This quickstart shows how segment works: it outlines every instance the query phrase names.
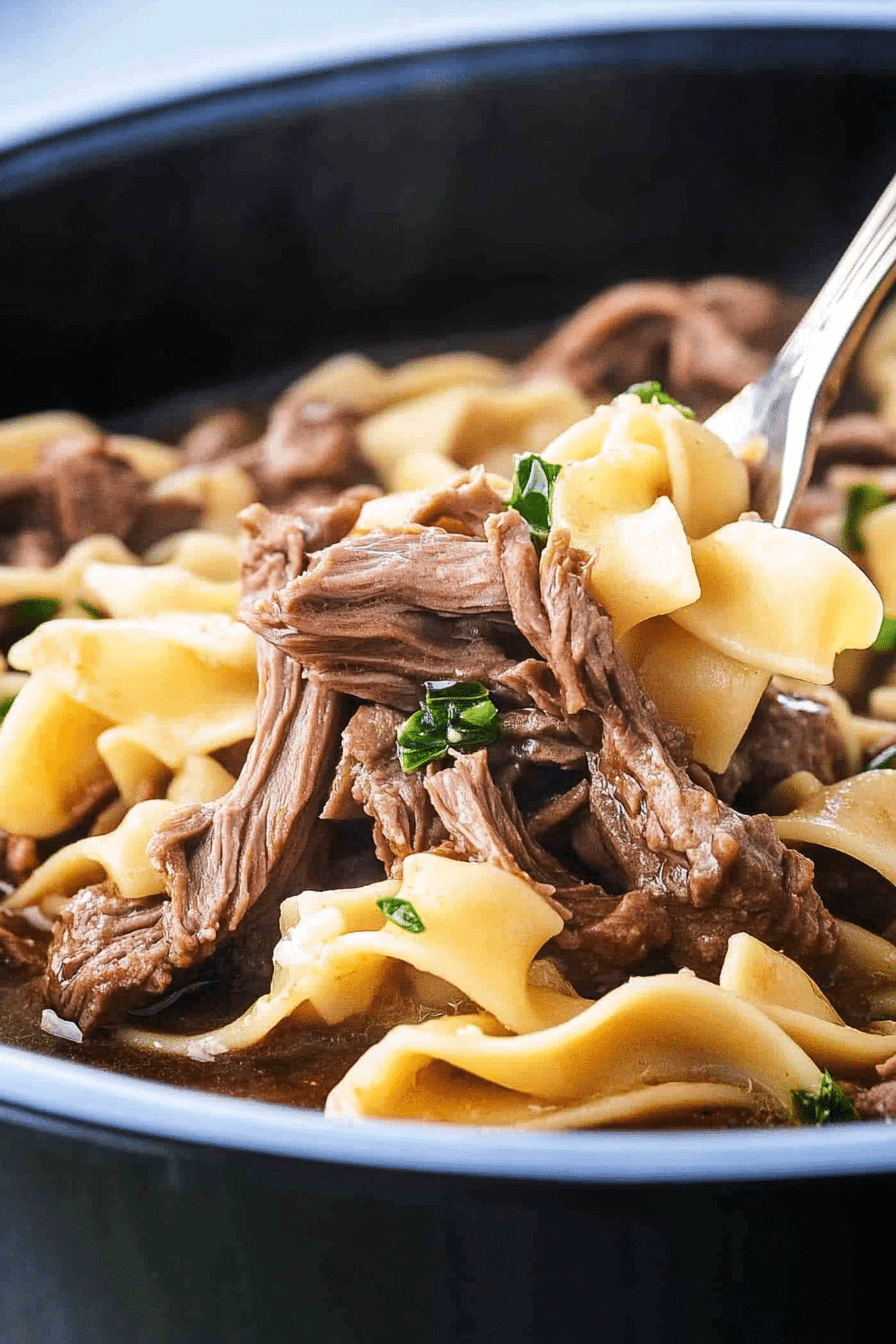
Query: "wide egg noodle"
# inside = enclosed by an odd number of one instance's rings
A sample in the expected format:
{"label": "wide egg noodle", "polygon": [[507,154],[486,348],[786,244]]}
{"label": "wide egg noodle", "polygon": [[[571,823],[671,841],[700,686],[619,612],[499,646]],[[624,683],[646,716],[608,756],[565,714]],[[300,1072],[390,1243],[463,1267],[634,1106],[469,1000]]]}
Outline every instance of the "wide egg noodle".
{"label": "wide egg noodle", "polygon": [[78,598],[86,598],[88,594],[84,576],[88,567],[95,562],[104,562],[120,568],[139,565],[138,559],[123,543],[113,536],[99,534],[75,543],[55,565],[45,568],[29,566],[0,566],[0,605],[36,596],[56,598],[67,614],[79,614],[75,604]]}
{"label": "wide egg noodle", "polygon": [[[274,952],[272,990],[233,1024],[200,1037],[165,1037],[155,1048],[200,1057],[245,1048],[262,1038],[275,1024],[303,1007],[330,1025],[367,1010],[392,962],[402,962],[449,984],[516,1031],[528,1031],[572,1015],[589,1002],[552,987],[531,983],[530,969],[537,950],[562,929],[562,919],[527,882],[490,864],[470,864],[427,853],[408,856],[401,879],[343,892],[306,892],[283,903],[281,914],[282,937]],[[387,920],[375,903],[386,896],[410,902],[425,927],[418,934]],[[130,1031],[125,1038],[129,1044],[149,1044],[145,1037]]]}
{"label": "wide egg noodle", "polygon": [[242,468],[227,462],[214,463],[184,467],[155,481],[149,491],[150,498],[161,501],[181,501],[199,506],[202,512],[202,528],[235,536],[239,530],[238,513],[255,500],[257,492],[251,476]]}
{"label": "wide egg noodle", "polygon": [[653,700],[662,718],[683,728],[691,736],[694,759],[713,771],[723,773],[749,724],[769,679],[767,672],[732,659],[688,633],[668,617],[659,617],[636,627],[622,641],[623,651],[644,690]]}
{"label": "wide egg noodle", "polygon": [[57,439],[75,434],[100,433],[98,427],[84,416],[67,410],[34,413],[0,421],[0,473],[12,473],[27,472],[34,467],[43,448]]}
{"label": "wide egg noodle", "polygon": [[844,853],[876,870],[892,883],[896,884],[896,770],[881,769],[868,771],[807,793],[793,811],[773,818],[779,836],[788,845],[818,845]]}
{"label": "wide egg noodle", "polygon": [[794,962],[746,933],[739,933],[730,938],[719,981],[721,987],[754,1004],[781,1027],[817,1063],[841,1076],[859,1076],[896,1054],[896,1024],[884,1034],[861,1031],[847,1025],[811,978]]}
{"label": "wide egg noodle", "polygon": [[483,464],[487,470],[511,476],[514,454],[542,451],[562,430],[588,413],[590,405],[580,392],[561,379],[542,379],[505,387],[459,386],[407,401],[367,418],[357,430],[363,455],[390,491],[406,491],[444,484],[462,468]]}
{"label": "wide egg noodle", "polygon": [[714,985],[685,974],[664,974],[633,978],[568,1021],[523,1036],[507,1036],[495,1019],[485,1014],[396,1027],[356,1063],[329,1094],[326,1110],[329,1115],[469,1121],[469,1091],[474,1090],[477,1123],[516,1123],[551,1105],[580,1106],[583,1102],[621,1095],[654,1083],[686,1082],[740,1085],[746,1104],[760,1095],[790,1115],[794,1089],[819,1090],[821,1073],[805,1052],[759,1009]]}
{"label": "wide egg noodle", "polygon": [[669,499],[660,496],[651,507],[641,512],[597,515],[592,535],[597,538],[586,571],[586,581],[593,596],[610,614],[616,639],[641,622],[675,611],[700,599],[700,588],[689,546],[677,512]]}
{"label": "wide egg noodle", "polygon": [[[670,496],[687,537],[697,540],[736,518],[749,507],[749,484],[746,466],[717,435],[668,404],[643,404],[635,394],[622,394],[608,407],[598,407],[591,417],[576,424],[559,437],[544,451],[545,460],[562,464],[592,460],[593,489],[591,507],[617,509],[647,508],[661,494]],[[642,479],[625,481],[631,502],[627,502],[616,481],[625,471],[627,457],[630,478],[636,474],[630,468],[640,465]],[[574,474],[585,476],[581,465]]]}
{"label": "wide egg noodle", "polygon": [[62,903],[86,885],[109,878],[123,897],[134,901],[164,891],[164,880],[149,860],[147,846],[157,828],[182,806],[210,802],[222,797],[234,785],[233,777],[210,757],[192,756],[171,779],[166,798],[154,798],[133,803],[117,827],[105,834],[88,836],[65,846],[49,857],[5,902],[6,909],[22,909],[54,899],[54,913],[58,913]]}
{"label": "wide egg noodle", "polygon": [[86,595],[114,618],[150,616],[169,611],[217,612],[235,617],[240,593],[240,585],[237,579],[222,581],[203,578],[176,564],[131,567],[94,561],[85,567],[83,579]]}
{"label": "wide egg noodle", "polygon": [[240,577],[239,543],[236,537],[195,529],[190,529],[167,537],[154,544],[145,554],[146,561],[155,564],[172,564],[201,578],[214,582],[224,582],[236,580]]}
{"label": "wide egg noodle", "polygon": [[117,828],[104,835],[86,837],[59,850],[43,863],[4,903],[7,909],[23,909],[42,902],[46,897],[70,897],[85,886],[111,878],[122,896],[129,899],[143,899],[164,890],[164,878],[150,865],[146,848],[156,828],[169,818],[179,805],[162,799],[152,799],[132,805]]}
{"label": "wide egg noodle", "polygon": [[871,581],[841,552],[814,537],[750,519],[739,519],[691,545],[701,589],[700,601],[674,612],[671,619],[715,649],[751,666],[821,684],[832,681],[834,654],[846,647],[865,647],[876,638],[882,618],[881,600]]}
{"label": "wide egg noodle", "polygon": [[365,416],[394,404],[448,389],[457,385],[491,385],[505,381],[510,373],[509,367],[501,361],[473,352],[452,352],[444,354],[419,357],[386,370],[365,356],[349,353],[328,359],[294,382],[284,392],[281,399],[303,402],[319,401],[351,409]]}
{"label": "wide egg noodle", "polygon": [[[19,669],[39,674],[67,698],[103,719],[93,741],[106,726],[126,728],[133,741],[174,770],[190,755],[205,754],[254,735],[257,683],[254,636],[244,625],[223,615],[189,613],[124,620],[52,620],[42,625],[10,650],[10,662]],[[48,704],[39,714],[14,718],[15,731],[28,739],[18,745],[21,753],[39,755],[60,723],[51,721],[52,706]],[[8,728],[12,712],[0,732],[0,800],[17,785],[8,777],[10,758]]]}
{"label": "wide egg noodle", "polygon": [[82,796],[92,787],[111,778],[96,745],[99,735],[111,725],[109,718],[66,694],[48,673],[33,674],[21,688],[0,727],[0,827],[11,834],[45,838],[71,828]]}

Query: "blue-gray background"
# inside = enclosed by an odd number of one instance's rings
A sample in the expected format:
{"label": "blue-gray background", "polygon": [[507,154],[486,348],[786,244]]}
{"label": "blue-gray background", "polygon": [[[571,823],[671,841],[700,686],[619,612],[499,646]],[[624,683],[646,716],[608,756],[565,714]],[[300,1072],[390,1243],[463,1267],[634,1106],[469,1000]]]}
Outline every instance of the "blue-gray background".
{"label": "blue-gray background", "polygon": [[321,64],[336,58],[432,45],[460,36],[492,37],[538,31],[575,30],[595,24],[684,24],[707,15],[723,21],[768,16],[780,22],[784,13],[794,24],[836,23],[844,14],[896,21],[896,0],[0,0],[0,147],[98,115],[109,114],[175,94],[203,91],[227,79],[246,79]]}

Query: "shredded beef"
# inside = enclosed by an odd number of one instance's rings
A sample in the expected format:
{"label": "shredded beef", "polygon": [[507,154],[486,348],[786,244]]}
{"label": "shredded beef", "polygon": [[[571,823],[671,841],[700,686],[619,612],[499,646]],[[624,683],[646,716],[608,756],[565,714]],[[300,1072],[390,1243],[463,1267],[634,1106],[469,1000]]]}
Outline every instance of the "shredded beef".
{"label": "shredded beef", "polygon": [[819,437],[813,470],[813,478],[824,476],[831,466],[846,463],[874,467],[884,467],[896,464],[896,431],[875,415],[858,412],[832,418],[824,425]]}
{"label": "shredded beef", "polygon": [[829,707],[816,700],[769,687],[764,693],[750,723],[725,772],[713,777],[718,796],[726,802],[737,802],[745,810],[753,810],[776,784],[798,771],[810,771],[824,784],[834,783],[846,774],[845,746],[834,716]]}
{"label": "shredded beef", "polygon": [[326,819],[340,820],[352,817],[349,799],[360,805],[374,821],[373,834],[377,854],[391,876],[400,875],[404,859],[410,854],[434,849],[446,839],[446,831],[433,807],[424,785],[424,775],[419,771],[404,773],[397,758],[396,732],[403,719],[401,714],[382,705],[363,705],[355,713],[342,733],[342,754],[328,801],[321,815]]}
{"label": "shredded beef", "polygon": [[[511,791],[499,789],[491,775],[486,750],[475,753],[457,756],[452,767],[427,776],[424,784],[446,828],[454,849],[479,862],[488,862],[531,881],[548,897],[557,892],[558,902],[551,902],[568,918],[571,912],[564,907],[578,895],[584,898],[604,898],[606,894],[596,885],[584,885],[529,834]],[[605,913],[616,904],[609,898],[605,903]]]}
{"label": "shredded beef", "polygon": [[862,1120],[880,1120],[891,1121],[896,1120],[896,1081],[887,1081],[868,1088],[846,1083],[844,1087]]}
{"label": "shredded beef", "polygon": [[630,886],[613,913],[582,930],[581,941],[607,965],[633,965],[655,949],[667,946],[674,962],[711,978],[717,976],[731,934],[744,929],[806,963],[833,952],[837,930],[812,886],[812,863],[782,844],[768,816],[743,817],[694,783],[669,751],[658,716],[614,644],[609,617],[586,592],[575,555],[562,535],[553,537],[538,570],[525,524],[513,510],[491,519],[486,529],[506,577],[507,591],[517,624],[554,673],[569,721],[587,749],[591,812],[605,848]]}
{"label": "shredded beef", "polygon": [[[150,847],[151,858],[164,877],[167,895],[147,902],[127,902],[111,887],[89,888],[74,897],[57,925],[48,961],[48,999],[58,1012],[85,1030],[167,989],[174,971],[183,971],[205,960],[240,927],[250,911],[257,922],[261,903],[273,918],[282,899],[300,887],[317,852],[315,833],[338,751],[342,712],[339,695],[320,685],[304,685],[300,666],[270,643],[258,641],[260,687],[257,731],[235,788],[217,802],[180,809],[156,832]],[[251,596],[283,583],[302,569],[304,537],[297,523],[255,506],[243,515],[249,538],[245,561],[244,592]]]}
{"label": "shredded beef", "polygon": [[431,492],[411,515],[409,523],[440,527],[448,531],[461,532],[469,536],[484,538],[484,523],[491,514],[501,512],[506,506],[506,499],[489,484],[483,467],[477,466],[459,480]]}
{"label": "shredded beef", "polygon": [[498,644],[501,628],[510,633],[504,584],[493,554],[483,542],[436,528],[419,528],[397,533],[375,533],[353,536],[317,554],[307,572],[269,596],[244,605],[243,616],[248,625],[332,685],[360,697],[406,710],[418,708],[422,682],[434,679],[482,680],[487,684],[514,664]]}
{"label": "shredded beef", "polygon": [[626,283],[604,291],[573,315],[521,368],[525,377],[547,372],[561,374],[598,400],[606,400],[634,382],[658,378],[672,395],[692,406],[701,420],[764,370],[796,323],[806,305],[785,296],[771,286],[737,277],[719,276],[687,286],[658,281]]}

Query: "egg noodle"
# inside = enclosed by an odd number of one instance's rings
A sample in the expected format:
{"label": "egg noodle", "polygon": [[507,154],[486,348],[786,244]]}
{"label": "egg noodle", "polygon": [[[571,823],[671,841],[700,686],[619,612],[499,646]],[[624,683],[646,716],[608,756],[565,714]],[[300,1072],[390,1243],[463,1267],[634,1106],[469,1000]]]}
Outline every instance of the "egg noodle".
{"label": "egg noodle", "polygon": [[[659,386],[609,389],[557,367],[556,342],[542,362],[519,367],[471,353],[424,357],[387,370],[358,355],[338,355],[284,391],[260,436],[214,455],[103,433],[85,418],[54,412],[0,424],[0,479],[37,478],[59,443],[95,440],[137,479],[145,509],[192,509],[192,524],[139,548],[132,533],[87,535],[30,564],[22,546],[0,569],[0,603],[11,613],[46,598],[53,609],[7,640],[0,739],[0,820],[10,857],[30,843],[31,862],[8,865],[3,913],[12,937],[49,938],[47,1029],[71,1041],[99,1029],[123,1047],[207,1061],[260,1047],[273,1031],[366,1022],[374,1038],[327,1096],[326,1113],[549,1129],[720,1121],[796,1124],[834,1079],[868,1118],[884,1113],[889,1061],[896,1057],[896,751],[896,568],[896,464],[832,453],[804,502],[801,530],[777,529],[750,512],[750,478],[763,446],[726,444]],[[273,892],[280,907],[269,988],[235,1019],[200,1033],[150,1028],[128,1010],[188,982],[219,943],[234,947]],[[265,497],[263,459],[291,414],[317,432],[334,406],[354,437],[352,471],[310,468],[290,498]],[[838,764],[826,772],[813,745],[772,776],[750,745],[772,704],[784,723],[819,724]],[[885,316],[866,343],[857,366],[884,440],[894,416],[896,319]],[[320,890],[331,868],[307,837],[326,833],[338,854],[365,816],[381,866],[377,880]],[[341,753],[286,822],[282,804],[314,771],[301,763],[284,795],[259,783],[271,754],[302,762],[329,733]],[[386,756],[350,747],[368,723],[392,746]],[[230,900],[225,913],[191,906],[193,882]],[[298,552],[264,548],[274,520]],[[442,555],[436,592],[410,589]],[[348,525],[334,533],[330,518],[349,499]],[[376,603],[382,575],[392,603],[384,617]],[[433,666],[433,648],[451,649],[452,662]]]}

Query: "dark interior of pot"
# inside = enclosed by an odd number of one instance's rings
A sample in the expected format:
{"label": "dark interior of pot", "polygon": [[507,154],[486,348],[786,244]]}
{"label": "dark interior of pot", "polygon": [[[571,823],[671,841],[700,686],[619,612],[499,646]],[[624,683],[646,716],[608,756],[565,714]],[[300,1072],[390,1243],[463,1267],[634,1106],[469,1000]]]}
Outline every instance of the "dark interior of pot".
{"label": "dark interior of pot", "polygon": [[720,32],[599,36],[423,56],[229,93],[57,139],[0,157],[4,242],[0,262],[5,314],[0,415],[68,405],[100,417],[135,408],[164,396],[303,363],[318,355],[400,339],[446,337],[468,343],[481,332],[556,319],[603,285],[638,276],[694,277],[725,271],[760,276],[811,294],[889,176],[896,45],[889,34]]}
{"label": "dark interior of pot", "polygon": [[[1,417],[62,405],[135,430],[176,421],[182,407],[218,400],[222,388],[277,386],[318,357],[344,349],[493,348],[544,328],[604,285],[638,276],[685,278],[728,272],[763,277],[807,296],[815,289],[893,171],[896,32],[719,30],[581,36],[419,55],[239,89],[68,133],[0,155]],[[587,1136],[571,1136],[577,1180],[566,1189],[522,1179],[489,1186],[487,1169],[451,1147],[465,1185],[338,1172],[339,1158],[263,1162],[161,1144],[150,1150],[50,1126],[12,1105],[5,1117],[0,1263],[25,1265],[22,1275],[3,1270],[0,1337],[33,1341],[269,1341],[303,1321],[314,1344],[369,1344],[412,1335],[435,1344],[556,1340],[581,1330],[617,1341],[791,1340],[802,1322],[820,1317],[844,1339],[861,1337],[866,1305],[880,1289],[881,1245],[869,1233],[871,1210],[889,1195],[890,1177],[743,1185],[669,1186],[656,1168],[649,1187],[603,1191],[587,1174]],[[857,1145],[876,1142],[875,1171],[896,1165],[873,1137],[826,1135],[816,1171],[855,1172]],[[59,1101],[50,1075],[35,1080],[31,1112],[53,1113]],[[731,1173],[742,1176],[749,1150],[725,1142]],[[850,1241],[833,1260],[826,1213]],[[378,1136],[378,1165],[409,1165]],[[555,1142],[553,1165],[531,1174],[563,1177],[565,1157]],[[833,1274],[845,1285],[825,1307],[823,1297]]]}

